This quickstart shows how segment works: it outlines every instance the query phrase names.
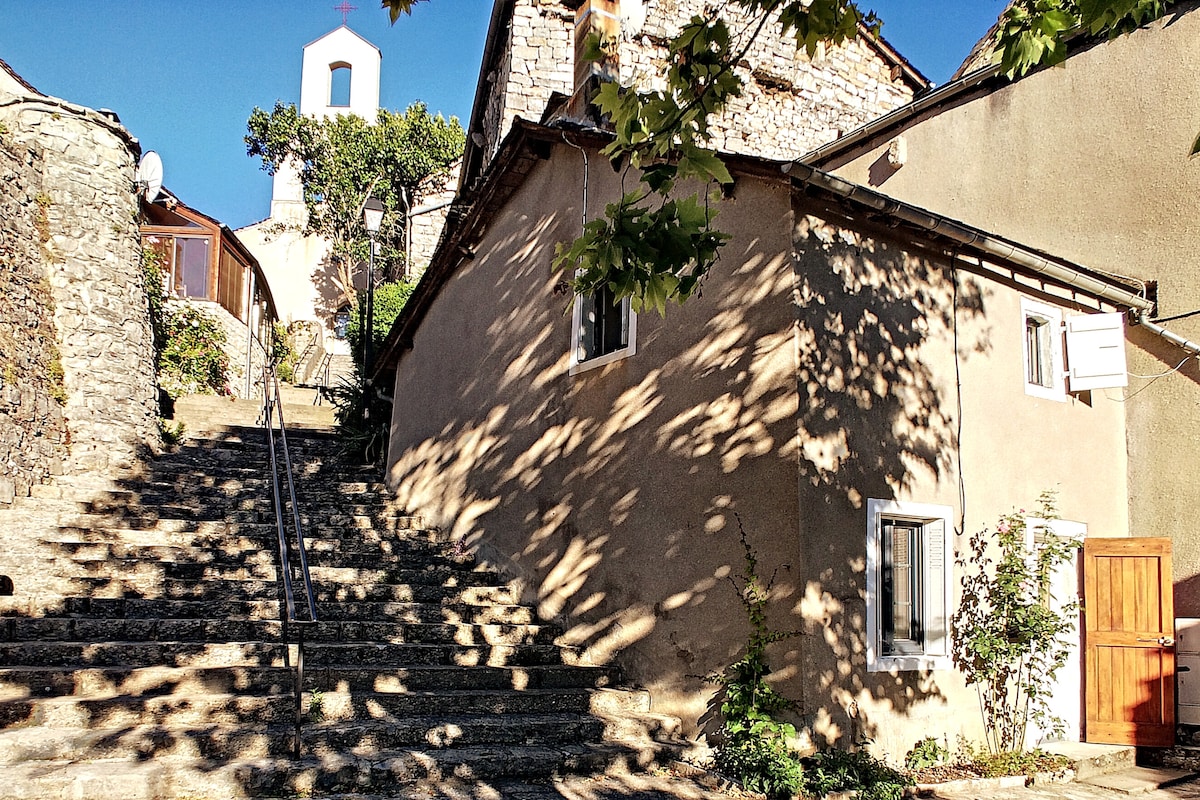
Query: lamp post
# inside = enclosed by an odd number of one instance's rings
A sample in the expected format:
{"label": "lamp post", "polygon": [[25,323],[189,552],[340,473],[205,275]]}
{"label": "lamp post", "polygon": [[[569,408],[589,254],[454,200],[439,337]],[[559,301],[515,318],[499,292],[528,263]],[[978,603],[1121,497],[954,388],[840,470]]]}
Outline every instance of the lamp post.
{"label": "lamp post", "polygon": [[369,422],[373,378],[372,376],[373,358],[373,291],[374,287],[373,264],[375,250],[376,236],[381,226],[385,210],[381,201],[374,197],[369,197],[366,202],[363,210],[364,222],[370,241],[367,278],[366,317],[363,332],[365,339],[363,374],[363,419]]}

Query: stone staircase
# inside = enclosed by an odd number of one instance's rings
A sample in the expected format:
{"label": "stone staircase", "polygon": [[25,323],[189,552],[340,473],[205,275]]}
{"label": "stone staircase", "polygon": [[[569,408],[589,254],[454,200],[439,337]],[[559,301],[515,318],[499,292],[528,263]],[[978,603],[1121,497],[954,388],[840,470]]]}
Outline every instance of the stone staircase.
{"label": "stone staircase", "polygon": [[[72,798],[413,797],[561,797],[540,783],[557,775],[637,770],[680,752],[676,720],[651,714],[646,693],[622,689],[613,667],[578,665],[572,650],[555,643],[560,631],[519,603],[518,589],[392,505],[370,475],[338,458],[336,439],[321,431],[291,431],[319,620],[305,629],[301,757],[294,760],[294,674],[299,627],[282,625],[277,548],[262,432],[194,417],[194,439],[150,464],[145,475],[100,487],[66,483],[45,487],[0,516],[6,542],[22,542],[0,554],[0,572],[16,576],[14,595],[0,600],[0,798]],[[215,412],[228,421],[233,404]]]}

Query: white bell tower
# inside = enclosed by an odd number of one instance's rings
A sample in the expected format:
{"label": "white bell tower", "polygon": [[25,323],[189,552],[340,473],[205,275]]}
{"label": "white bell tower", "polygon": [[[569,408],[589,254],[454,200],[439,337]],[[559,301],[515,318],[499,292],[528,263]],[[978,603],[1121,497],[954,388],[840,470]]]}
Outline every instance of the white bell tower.
{"label": "white bell tower", "polygon": [[[344,25],[306,45],[303,50],[299,112],[307,116],[326,118],[342,114],[355,114],[373,124],[376,120],[379,104],[381,53],[377,47]],[[303,222],[305,215],[301,188],[295,168],[286,163],[276,171],[273,184],[271,215],[273,219],[289,219]]]}

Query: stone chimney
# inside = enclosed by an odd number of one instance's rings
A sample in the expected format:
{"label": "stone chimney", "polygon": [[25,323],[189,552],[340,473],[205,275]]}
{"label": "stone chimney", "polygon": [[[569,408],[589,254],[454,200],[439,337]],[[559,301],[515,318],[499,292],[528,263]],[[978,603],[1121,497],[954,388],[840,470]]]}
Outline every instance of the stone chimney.
{"label": "stone chimney", "polygon": [[[619,80],[618,44],[621,31],[621,0],[564,0],[564,4],[575,10],[575,53],[573,93],[568,104],[568,115],[578,120],[589,116],[589,107],[601,83]],[[606,52],[602,58],[593,61],[586,59],[587,43],[591,36],[598,36]]]}

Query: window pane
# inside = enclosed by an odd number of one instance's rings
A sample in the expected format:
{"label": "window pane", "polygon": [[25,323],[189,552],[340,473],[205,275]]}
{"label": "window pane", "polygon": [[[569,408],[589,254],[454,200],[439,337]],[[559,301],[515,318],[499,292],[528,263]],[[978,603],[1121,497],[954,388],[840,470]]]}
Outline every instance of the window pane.
{"label": "window pane", "polygon": [[883,520],[882,529],[880,626],[884,653],[921,653],[923,648],[921,550],[923,527],[921,523],[899,520]]}
{"label": "window pane", "polygon": [[348,66],[339,66],[331,68],[329,106],[338,107],[348,107],[350,103],[350,92],[352,69]]}
{"label": "window pane", "polygon": [[1045,387],[1052,387],[1052,367],[1051,328],[1047,320],[1032,316],[1027,316],[1025,322],[1025,334],[1027,373],[1026,378],[1028,383]]}
{"label": "window pane", "polygon": [[578,301],[584,303],[581,319],[580,342],[581,351],[580,356],[581,361],[605,355],[622,349],[628,346],[628,332],[629,304],[627,299],[619,303],[614,303],[614,293],[605,286],[599,291]]}
{"label": "window pane", "polygon": [[205,238],[185,238],[181,237],[176,239],[175,276],[175,289],[178,296],[204,299],[208,299],[209,268],[209,240]]}

